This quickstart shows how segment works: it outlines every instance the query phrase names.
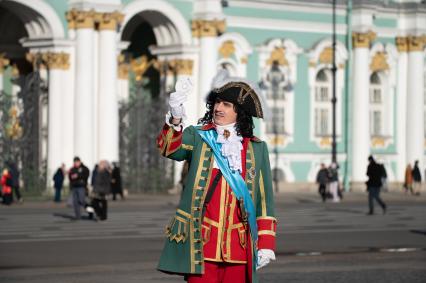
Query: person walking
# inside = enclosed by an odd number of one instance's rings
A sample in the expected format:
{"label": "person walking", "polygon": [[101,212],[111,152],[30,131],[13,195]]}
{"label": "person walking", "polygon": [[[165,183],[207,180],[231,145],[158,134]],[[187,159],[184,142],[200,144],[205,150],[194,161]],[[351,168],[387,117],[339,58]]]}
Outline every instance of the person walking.
{"label": "person walking", "polygon": [[0,180],[1,188],[2,200],[2,204],[6,205],[10,205],[11,204],[13,200],[12,183],[12,178],[8,170],[9,169],[4,169]]}
{"label": "person walking", "polygon": [[107,220],[107,201],[106,197],[111,191],[111,168],[106,160],[101,160],[98,165],[96,171],[97,169],[96,177],[93,184],[93,196],[91,204],[97,216],[101,220]]}
{"label": "person walking", "polygon": [[420,195],[421,187],[421,175],[420,170],[418,165],[419,161],[417,160],[416,159],[412,172],[413,184],[413,188],[414,194],[418,196]]}
{"label": "person walking", "polygon": [[113,162],[113,167],[111,175],[111,186],[113,198],[111,199],[114,201],[116,200],[116,196],[117,194],[120,195],[122,200],[124,199],[123,189],[122,185],[122,181],[120,169],[117,163],[115,162]]}
{"label": "person walking", "polygon": [[185,117],[184,103],[191,92],[192,84],[189,78],[177,80],[176,91],[170,95],[170,111],[166,116],[166,123],[158,137],[157,144],[162,156],[178,161],[189,160],[189,171],[176,213],[166,230],[167,238],[158,266],[158,270],[185,276],[188,283],[207,282],[231,282],[236,283],[257,282],[257,269],[266,266],[271,260],[275,260],[275,250],[276,219],[274,215],[272,181],[267,144],[253,135],[253,117],[264,118],[259,98],[259,91],[243,79],[229,78],[227,73],[221,72],[214,81],[213,88],[207,98],[207,112],[199,121],[200,125],[187,127],[184,131],[182,122]]}
{"label": "person walking", "polygon": [[367,186],[368,196],[369,211],[367,215],[374,215],[374,200],[376,200],[382,208],[385,215],[387,207],[380,197],[380,190],[382,185],[383,171],[380,165],[375,160],[371,154],[368,158],[369,164],[367,168],[367,172],[368,180],[366,183]]}
{"label": "person walking", "polygon": [[404,184],[405,194],[407,194],[409,190],[413,196],[414,195],[413,186],[412,168],[410,164],[408,164],[405,171],[405,175]]}
{"label": "person walking", "polygon": [[65,164],[62,164],[61,167],[58,168],[53,177],[55,193],[54,201],[58,203],[61,202],[61,192],[62,190],[65,177]]}
{"label": "person walking", "polygon": [[330,166],[328,170],[328,176],[330,193],[331,193],[333,197],[332,201],[334,202],[338,202],[340,201],[339,194],[338,189],[339,191],[339,183],[338,172],[338,168],[337,164],[333,162]]}
{"label": "person walking", "polygon": [[322,201],[325,202],[327,198],[327,191],[328,175],[328,171],[324,163],[321,163],[320,165],[320,169],[317,174],[316,181],[319,186],[318,191],[322,198]]}
{"label": "person walking", "polygon": [[17,201],[22,203],[23,201],[23,199],[20,192],[20,172],[15,162],[14,162],[10,160],[7,163],[8,170],[11,177],[12,198],[13,200],[13,194],[15,194],[16,198]]}
{"label": "person walking", "polygon": [[79,157],[75,157],[73,166],[69,172],[70,188],[72,193],[73,199],[73,206],[75,215],[75,219],[81,219],[81,212],[80,208],[86,206],[85,199],[87,184],[90,172],[88,168],[82,163]]}

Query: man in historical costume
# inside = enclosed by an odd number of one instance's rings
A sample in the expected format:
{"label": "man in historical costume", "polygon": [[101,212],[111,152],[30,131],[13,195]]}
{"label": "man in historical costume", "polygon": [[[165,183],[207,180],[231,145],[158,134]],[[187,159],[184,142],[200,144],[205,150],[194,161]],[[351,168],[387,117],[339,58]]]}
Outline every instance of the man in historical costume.
{"label": "man in historical costume", "polygon": [[189,283],[206,282],[230,282],[234,283],[257,282],[256,270],[275,260],[275,239],[277,222],[274,213],[273,194],[268,150],[266,143],[253,136],[253,117],[263,118],[263,114],[258,91],[248,83],[241,79],[227,77],[223,71],[214,81],[212,90],[207,98],[207,111],[199,126],[190,126],[183,130],[182,120],[185,116],[184,103],[192,88],[190,80],[179,80],[176,85],[176,91],[170,95],[170,111],[166,117],[166,123],[157,140],[158,146],[162,155],[178,161],[188,160],[189,170],[176,214],[166,228],[167,239],[159,262],[158,269],[165,272],[183,275]]}

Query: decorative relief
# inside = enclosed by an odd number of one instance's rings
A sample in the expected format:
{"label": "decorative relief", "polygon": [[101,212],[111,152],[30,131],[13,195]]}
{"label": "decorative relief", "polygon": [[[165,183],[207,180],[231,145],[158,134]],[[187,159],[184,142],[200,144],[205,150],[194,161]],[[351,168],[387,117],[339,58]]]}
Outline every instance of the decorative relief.
{"label": "decorative relief", "polygon": [[407,47],[408,52],[415,51],[423,51],[424,48],[426,43],[426,36],[408,36],[407,39],[407,43],[408,49]]}
{"label": "decorative relief", "polygon": [[97,13],[95,16],[95,21],[100,24],[99,25],[99,30],[117,30],[117,27],[121,24],[124,19],[124,14],[123,14],[116,11],[112,13]]}
{"label": "decorative relief", "polygon": [[371,140],[371,144],[373,148],[381,148],[385,147],[386,141],[384,138],[380,137],[373,137]]}
{"label": "decorative relief", "polygon": [[288,60],[286,59],[285,54],[285,48],[283,47],[277,47],[271,52],[270,57],[267,61],[267,65],[272,65],[272,64],[275,60],[281,66],[289,66]]}
{"label": "decorative relief", "polygon": [[325,48],[324,48],[319,57],[319,62],[323,64],[332,64],[333,62],[333,51],[332,47],[327,47]]}
{"label": "decorative relief", "polygon": [[396,37],[395,40],[396,46],[398,51],[401,52],[407,52],[408,50],[408,41],[407,37]]}
{"label": "decorative relief", "polygon": [[220,47],[219,52],[223,58],[228,58],[235,53],[235,47],[234,42],[229,40],[230,41],[227,41],[223,42],[222,46]]}
{"label": "decorative relief", "polygon": [[0,74],[2,74],[5,68],[10,64],[10,60],[5,57],[5,53],[0,53]]}
{"label": "decorative relief", "polygon": [[199,19],[197,20],[193,20],[192,23],[192,36],[197,38],[204,37],[215,37],[223,33],[224,33],[226,26],[225,20],[203,20]]}
{"label": "decorative relief", "polygon": [[175,74],[180,75],[192,75],[193,67],[193,60],[187,59],[175,59],[170,61],[169,60],[169,65],[170,69],[173,69]]}
{"label": "decorative relief", "polygon": [[274,136],[269,139],[269,144],[271,144],[273,146],[282,146],[284,145],[286,140],[285,141],[285,137],[281,136]]}
{"label": "decorative relief", "polygon": [[141,57],[134,59],[131,60],[130,65],[131,70],[135,73],[136,77],[135,76],[136,81],[141,81],[143,77],[143,76],[148,69],[150,67],[156,63],[156,60],[154,59],[148,60],[148,57],[146,56],[141,56]]}
{"label": "decorative relief", "polygon": [[122,22],[124,18],[123,14],[116,11],[109,13],[103,13],[95,12],[93,9],[89,11],[85,11],[74,9],[66,12],[66,19],[68,23],[68,29],[94,28],[95,28],[98,23],[97,28],[100,30],[116,30]]}
{"label": "decorative relief", "polygon": [[387,62],[387,56],[386,52],[380,52],[380,51],[376,53],[372,59],[370,66],[370,70],[374,72],[378,71],[382,71],[389,70],[389,66]]}
{"label": "decorative relief", "polygon": [[26,60],[30,62],[34,65],[36,64],[37,60],[41,60],[41,67],[43,68],[47,67],[50,69],[58,69],[65,70],[69,69],[70,65],[69,60],[69,54],[64,52],[46,52],[42,53],[27,53],[26,56]]}
{"label": "decorative relief", "polygon": [[362,33],[354,32],[352,33],[353,47],[354,48],[369,48],[371,43],[375,40],[377,34],[372,31],[370,31],[366,33]]}
{"label": "decorative relief", "polygon": [[332,143],[332,139],[329,137],[322,137],[319,142],[320,147],[322,148],[326,148],[331,147]]}

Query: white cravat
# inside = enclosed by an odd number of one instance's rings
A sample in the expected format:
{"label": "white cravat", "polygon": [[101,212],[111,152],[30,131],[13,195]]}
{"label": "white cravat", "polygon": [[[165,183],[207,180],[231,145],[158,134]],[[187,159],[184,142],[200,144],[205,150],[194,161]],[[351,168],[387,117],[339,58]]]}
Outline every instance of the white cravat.
{"label": "white cravat", "polygon": [[[221,126],[216,124],[216,130],[218,134],[217,143],[222,143],[222,148],[221,152],[223,157],[227,158],[229,166],[231,170],[238,170],[241,174],[242,170],[241,150],[243,149],[242,142],[243,138],[237,134],[235,127],[235,123]],[[218,168],[215,160],[214,162],[214,168]]]}

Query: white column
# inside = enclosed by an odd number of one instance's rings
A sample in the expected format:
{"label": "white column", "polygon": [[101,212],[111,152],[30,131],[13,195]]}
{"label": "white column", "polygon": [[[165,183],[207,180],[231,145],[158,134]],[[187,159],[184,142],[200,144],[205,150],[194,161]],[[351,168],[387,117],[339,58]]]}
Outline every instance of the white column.
{"label": "white column", "polygon": [[84,19],[81,23],[77,23],[76,40],[76,81],[74,111],[74,153],[81,158],[82,162],[86,164],[91,169],[94,163],[94,150],[93,146],[94,132],[93,125],[94,89],[94,82],[93,49],[94,34],[93,25],[93,16],[88,12],[81,12]]}
{"label": "white column", "polygon": [[419,160],[419,167],[423,169],[424,143],[424,120],[423,116],[424,102],[424,60],[422,39],[419,37],[414,37],[408,36],[408,67],[407,78],[408,76],[407,85],[407,109],[406,132],[406,138],[407,162],[412,164],[415,160]]}
{"label": "white column", "polygon": [[[63,88],[61,80],[62,74],[64,72],[55,66],[51,66],[49,73],[48,120],[48,128],[47,151],[47,181],[50,188],[52,183],[51,181],[56,168],[60,167],[62,161],[62,132],[64,130],[62,123],[62,100],[61,102]],[[57,57],[57,54],[52,55]]]}
{"label": "white column", "polygon": [[353,97],[352,102],[353,102],[352,119],[352,182],[362,182],[366,180],[366,175],[367,159],[370,152],[369,116],[369,68],[368,64],[369,60],[369,40],[366,34],[354,34],[353,65],[353,89],[352,93]]}
{"label": "white column", "polygon": [[405,176],[405,169],[407,164],[406,155],[406,120],[407,88],[407,45],[406,38],[397,38],[396,43],[399,53],[398,57],[397,74],[397,95],[396,99],[397,103],[396,116],[397,138],[396,136],[397,150],[397,168],[396,177],[397,181],[403,181]]}
{"label": "white column", "polygon": [[99,159],[105,159],[109,161],[118,161],[119,157],[119,121],[118,112],[117,89],[117,43],[115,30],[105,29],[101,29],[99,37],[99,68],[98,119],[98,147]]}

